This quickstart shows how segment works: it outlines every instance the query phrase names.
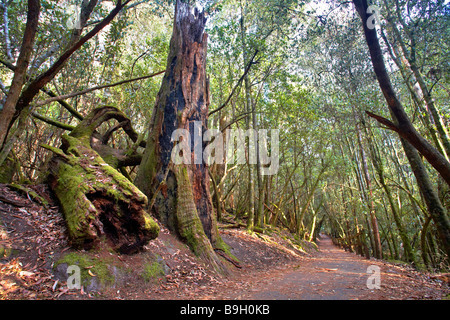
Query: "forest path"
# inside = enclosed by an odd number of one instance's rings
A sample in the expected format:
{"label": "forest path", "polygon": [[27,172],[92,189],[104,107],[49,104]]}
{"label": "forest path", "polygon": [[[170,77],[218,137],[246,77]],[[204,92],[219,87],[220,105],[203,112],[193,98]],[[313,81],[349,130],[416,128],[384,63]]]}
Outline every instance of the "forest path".
{"label": "forest path", "polygon": [[[430,278],[409,268],[393,265],[382,260],[370,259],[370,260],[336,247],[328,236],[324,236],[318,241],[319,251],[310,256],[301,259],[300,264],[290,269],[276,274],[271,278],[260,281],[248,290],[228,297],[232,299],[267,300],[348,300],[407,299],[438,299],[445,291],[436,290],[436,284],[430,284]],[[373,288],[375,274],[367,269],[371,266],[378,267],[380,277],[379,288]]]}
{"label": "forest path", "polygon": [[340,300],[357,299],[369,291],[366,284],[368,277],[367,268],[371,265],[371,261],[340,249],[334,245],[328,236],[324,236],[318,241],[319,251],[310,257],[304,258],[301,263],[288,272],[273,278],[270,284],[265,283],[260,287],[256,286],[248,293],[240,294],[239,299],[282,300],[314,300],[327,299]]}

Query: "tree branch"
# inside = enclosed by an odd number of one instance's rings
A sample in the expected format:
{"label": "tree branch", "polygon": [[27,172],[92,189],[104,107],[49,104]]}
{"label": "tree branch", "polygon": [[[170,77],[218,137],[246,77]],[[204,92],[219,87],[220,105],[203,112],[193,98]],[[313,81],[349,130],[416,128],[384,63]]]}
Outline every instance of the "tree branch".
{"label": "tree branch", "polygon": [[38,113],[33,111],[31,114],[32,114],[32,116],[42,121],[54,126],[65,130],[72,131],[75,127],[71,125],[66,124],[46,117]]}
{"label": "tree branch", "polygon": [[399,129],[394,123],[387,119],[381,116],[375,114],[368,111],[365,111],[368,116],[375,119],[376,120],[380,123],[386,126],[390,129],[396,132],[399,132]]}
{"label": "tree branch", "polygon": [[69,46],[73,45],[77,41],[78,41],[84,28],[85,27],[90,16],[98,2],[97,0],[91,0],[89,1],[82,1],[80,13],[79,17],[76,18],[79,19],[79,28],[72,29],[71,35],[69,41],[65,44],[61,45],[60,43],[56,43],[51,47],[43,54],[39,57],[36,58],[32,66],[32,69],[37,70],[47,59],[55,54],[61,47]]}
{"label": "tree branch", "polygon": [[44,87],[48,82],[52,80],[63,67],[72,54],[97,34],[114,19],[124,6],[130,2],[130,0],[123,2],[119,1],[118,2],[113,10],[98,24],[89,32],[81,38],[60,56],[54,64],[45,72],[40,75],[34,80],[30,84],[22,93],[16,106],[16,112],[13,118],[10,122],[9,126],[10,128],[22,110],[26,108],[38,93],[40,89]]}
{"label": "tree branch", "polygon": [[250,70],[251,66],[256,62],[253,61],[256,56],[258,52],[256,49],[252,57],[247,65],[243,74],[239,79],[238,81],[232,90],[232,91],[225,102],[218,108],[214,110],[209,112],[208,116],[210,116],[215,113],[219,111],[225,107],[228,104],[235,92],[242,82],[247,74]]}
{"label": "tree branch", "polygon": [[[57,102],[61,105],[74,116],[80,120],[83,120],[84,117],[75,109],[69,104],[67,102],[60,100]],[[16,68],[14,65],[7,61],[3,60],[0,57],[0,63],[2,64],[9,69],[14,72]],[[40,89],[40,90],[45,93],[51,97],[55,97],[58,95],[51,90],[44,87]],[[29,80],[29,77],[26,78]]]}
{"label": "tree branch", "polygon": [[20,52],[14,72],[14,75],[1,113],[0,122],[0,147],[2,147],[14,120],[18,118],[17,109],[17,105],[20,100],[20,94],[26,79],[26,73],[29,65],[35,37],[38,26],[40,10],[40,0],[29,0],[28,5],[27,20],[21,46]]}
{"label": "tree branch", "polygon": [[[65,101],[61,100],[58,100],[58,103],[62,106],[73,115],[73,116],[82,121],[84,118],[78,111]],[[41,90],[51,97],[57,97],[56,93],[51,90],[44,88],[41,89]]]}
{"label": "tree branch", "polygon": [[165,72],[165,70],[164,70],[157,72],[150,75],[140,77],[132,79],[124,80],[114,83],[106,85],[96,86],[80,91],[71,93],[69,94],[52,97],[45,100],[39,101],[34,105],[38,106],[42,106],[55,101],[59,101],[73,97],[85,94],[93,91],[125,84],[130,82],[142,80],[150,78],[161,74]]}

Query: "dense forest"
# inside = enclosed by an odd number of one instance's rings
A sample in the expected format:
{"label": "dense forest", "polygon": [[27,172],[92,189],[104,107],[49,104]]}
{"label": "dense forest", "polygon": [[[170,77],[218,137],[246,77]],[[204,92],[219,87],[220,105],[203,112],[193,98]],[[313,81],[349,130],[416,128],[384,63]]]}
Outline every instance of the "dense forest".
{"label": "dense forest", "polygon": [[[0,5],[0,183],[31,193],[34,185],[48,185],[63,214],[72,248],[90,250],[105,242],[116,252],[133,253],[159,236],[160,224],[178,236],[194,253],[219,273],[227,274],[227,262],[234,259],[218,230],[218,223],[260,234],[276,228],[286,230],[298,240],[315,241],[320,233],[328,233],[337,244],[366,257],[405,262],[419,270],[448,271],[450,264],[450,135],[450,4],[442,0],[323,0],[225,0],[173,1],[153,0],[103,1],[89,0],[77,1],[1,0]],[[8,202],[7,196],[0,194],[0,201]]]}

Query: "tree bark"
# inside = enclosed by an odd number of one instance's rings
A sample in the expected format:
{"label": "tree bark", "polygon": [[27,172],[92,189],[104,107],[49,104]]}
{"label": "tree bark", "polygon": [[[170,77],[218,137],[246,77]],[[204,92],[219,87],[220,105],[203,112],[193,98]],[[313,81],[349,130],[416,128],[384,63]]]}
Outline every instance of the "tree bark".
{"label": "tree bark", "polygon": [[16,105],[18,103],[22,88],[26,80],[26,75],[31,56],[34,41],[38,25],[40,9],[40,0],[28,0],[28,6],[27,21],[18,60],[14,72],[14,74],[11,85],[2,110],[0,113],[0,150],[3,145],[9,132],[11,122],[14,117],[18,117]]}
{"label": "tree bark", "polygon": [[435,223],[444,250],[450,258],[450,220],[447,215],[447,213],[440,200],[438,194],[429,177],[421,158],[416,149],[411,146],[405,139],[401,139],[403,147],[413,171],[418,185],[422,193],[430,215]]}
{"label": "tree bark", "polygon": [[[207,35],[204,31],[206,20],[205,14],[192,8],[187,4],[177,0],[173,29],[166,70],[152,116],[147,146],[135,180],[136,185],[150,198],[155,198],[153,208],[160,221],[186,241],[193,251],[205,260],[216,270],[221,273],[226,273],[226,267],[215,253],[213,248],[228,250],[219,235],[210,193],[210,183],[207,164],[203,160],[203,153],[198,154],[198,149],[205,150],[201,133],[207,129],[207,120],[209,104],[209,92],[206,69]],[[187,143],[191,151],[182,153],[188,163],[175,164],[171,159],[174,143],[171,139],[172,133],[178,129],[184,129],[189,135]],[[200,138],[201,144],[196,144]]]}

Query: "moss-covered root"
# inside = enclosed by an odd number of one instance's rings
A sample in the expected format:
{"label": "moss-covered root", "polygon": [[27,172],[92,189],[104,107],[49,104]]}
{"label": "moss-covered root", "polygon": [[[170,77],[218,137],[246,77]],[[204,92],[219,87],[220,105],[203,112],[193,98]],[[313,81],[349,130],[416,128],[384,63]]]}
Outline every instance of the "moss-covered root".
{"label": "moss-covered root", "polygon": [[13,190],[17,191],[28,196],[32,199],[40,204],[46,208],[48,208],[49,204],[47,200],[32,189],[25,186],[14,183],[10,183],[12,184],[8,184],[8,187]]}
{"label": "moss-covered root", "polygon": [[156,238],[159,232],[159,227],[146,211],[147,197],[119,172],[110,166],[88,145],[75,137],[64,135],[62,139],[64,150],[48,147],[55,155],[50,163],[49,183],[60,203],[66,219],[70,239],[74,247],[88,249],[95,247],[105,238],[108,245],[123,253],[131,253],[137,251],[150,240]]}
{"label": "moss-covered root", "polygon": [[205,233],[201,222],[198,216],[192,192],[192,188],[186,167],[182,165],[177,165],[174,169],[177,182],[177,201],[176,216],[179,234],[187,243],[193,252],[202,259],[216,271],[220,274],[225,275],[229,274],[229,270],[227,268],[216,254],[208,238]]}

